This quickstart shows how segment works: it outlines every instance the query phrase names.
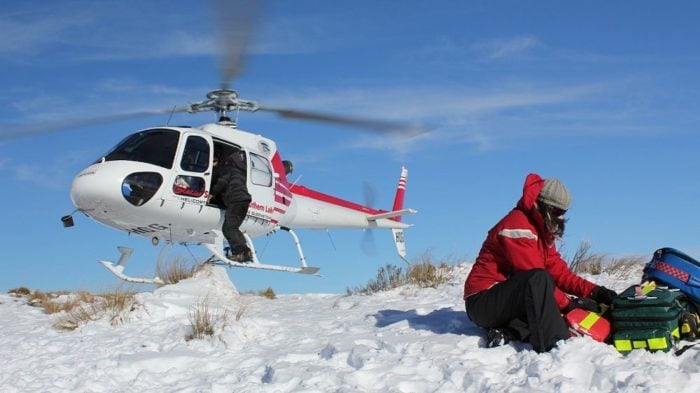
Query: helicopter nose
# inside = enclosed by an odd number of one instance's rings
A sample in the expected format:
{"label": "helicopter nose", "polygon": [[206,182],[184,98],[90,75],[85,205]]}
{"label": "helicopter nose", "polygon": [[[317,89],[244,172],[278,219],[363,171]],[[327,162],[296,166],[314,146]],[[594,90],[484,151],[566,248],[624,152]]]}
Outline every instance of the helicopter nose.
{"label": "helicopter nose", "polygon": [[87,168],[77,175],[73,181],[71,189],[71,199],[76,207],[92,216],[106,214],[116,209],[122,210],[131,207],[138,207],[150,201],[160,188],[163,182],[163,175],[157,172],[145,171],[134,171],[134,167],[128,162],[118,161],[95,164]]}
{"label": "helicopter nose", "polygon": [[101,174],[98,165],[92,165],[81,172],[74,178],[71,187],[70,196],[73,203],[76,208],[87,213],[102,210],[109,197],[108,187],[105,183],[103,174]]}

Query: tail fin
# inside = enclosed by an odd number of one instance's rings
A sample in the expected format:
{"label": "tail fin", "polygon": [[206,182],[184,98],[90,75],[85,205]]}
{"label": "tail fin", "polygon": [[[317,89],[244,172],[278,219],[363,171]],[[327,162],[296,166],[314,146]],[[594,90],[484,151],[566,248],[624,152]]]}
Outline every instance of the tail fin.
{"label": "tail fin", "polygon": [[[405,191],[406,187],[407,180],[407,176],[408,170],[402,165],[401,171],[401,175],[398,183],[397,190],[392,211],[398,211],[403,209]],[[390,219],[397,221],[401,221],[401,216],[397,216]]]}
{"label": "tail fin", "polygon": [[410,264],[406,257],[406,248],[404,234],[403,229],[392,229],[392,233],[394,240],[397,252],[400,258],[408,264]]}
{"label": "tail fin", "polygon": [[[402,166],[396,194],[392,211],[399,211],[403,209],[404,199],[407,181],[407,176],[408,172],[406,168]],[[407,263],[409,263],[406,257],[406,248],[403,229],[392,229],[392,234],[399,257]],[[391,218],[400,222],[402,216],[401,215]]]}

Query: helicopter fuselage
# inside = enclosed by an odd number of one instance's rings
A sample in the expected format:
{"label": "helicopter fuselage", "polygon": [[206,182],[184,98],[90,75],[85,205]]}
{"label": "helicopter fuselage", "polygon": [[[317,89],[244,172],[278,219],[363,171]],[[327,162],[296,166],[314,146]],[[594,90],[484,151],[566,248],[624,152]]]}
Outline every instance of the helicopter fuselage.
{"label": "helicopter fuselage", "polygon": [[393,217],[385,218],[370,218],[388,211],[374,209],[288,182],[286,170],[275,143],[268,138],[236,129],[229,125],[218,123],[195,128],[183,127],[161,127],[142,130],[127,137],[104,156],[78,174],[72,183],[71,198],[77,209],[95,220],[113,228],[149,238],[156,244],[161,240],[173,243],[214,243],[216,234],[212,230],[221,229],[224,215],[223,207],[210,201],[210,191],[217,169],[212,162],[215,156],[222,157],[236,150],[244,150],[248,166],[247,187],[252,199],[241,230],[252,238],[271,233],[282,227],[293,228],[388,228],[401,229],[410,226]]}

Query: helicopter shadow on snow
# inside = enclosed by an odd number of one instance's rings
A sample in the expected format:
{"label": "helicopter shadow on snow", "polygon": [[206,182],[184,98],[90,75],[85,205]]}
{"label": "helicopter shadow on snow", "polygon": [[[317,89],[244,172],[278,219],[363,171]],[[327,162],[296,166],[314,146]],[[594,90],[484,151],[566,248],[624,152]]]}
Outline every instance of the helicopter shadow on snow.
{"label": "helicopter shadow on snow", "polygon": [[375,327],[386,327],[405,320],[411,328],[418,330],[427,330],[437,334],[454,334],[478,336],[482,334],[482,329],[469,320],[465,312],[448,307],[444,307],[424,315],[418,314],[417,310],[381,310],[372,316],[377,320]]}

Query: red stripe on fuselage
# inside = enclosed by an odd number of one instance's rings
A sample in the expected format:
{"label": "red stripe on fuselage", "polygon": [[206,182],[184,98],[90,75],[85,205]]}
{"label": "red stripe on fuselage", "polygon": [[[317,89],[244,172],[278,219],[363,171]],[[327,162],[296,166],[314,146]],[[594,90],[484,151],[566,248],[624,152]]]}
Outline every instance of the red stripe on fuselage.
{"label": "red stripe on fuselage", "polygon": [[280,182],[276,182],[275,185],[275,191],[280,193],[288,197],[290,197],[293,195],[292,194],[286,186]]}
{"label": "red stripe on fuselage", "polygon": [[378,214],[386,212],[386,210],[377,210],[352,202],[345,200],[326,194],[310,189],[304,186],[293,186],[291,189],[292,193],[298,195],[310,198],[342,207],[350,209],[369,214]]}
{"label": "red stripe on fuselage", "polygon": [[292,198],[291,197],[287,198],[288,197],[283,197],[276,195],[275,196],[275,202],[283,205],[287,207],[291,205]]}

